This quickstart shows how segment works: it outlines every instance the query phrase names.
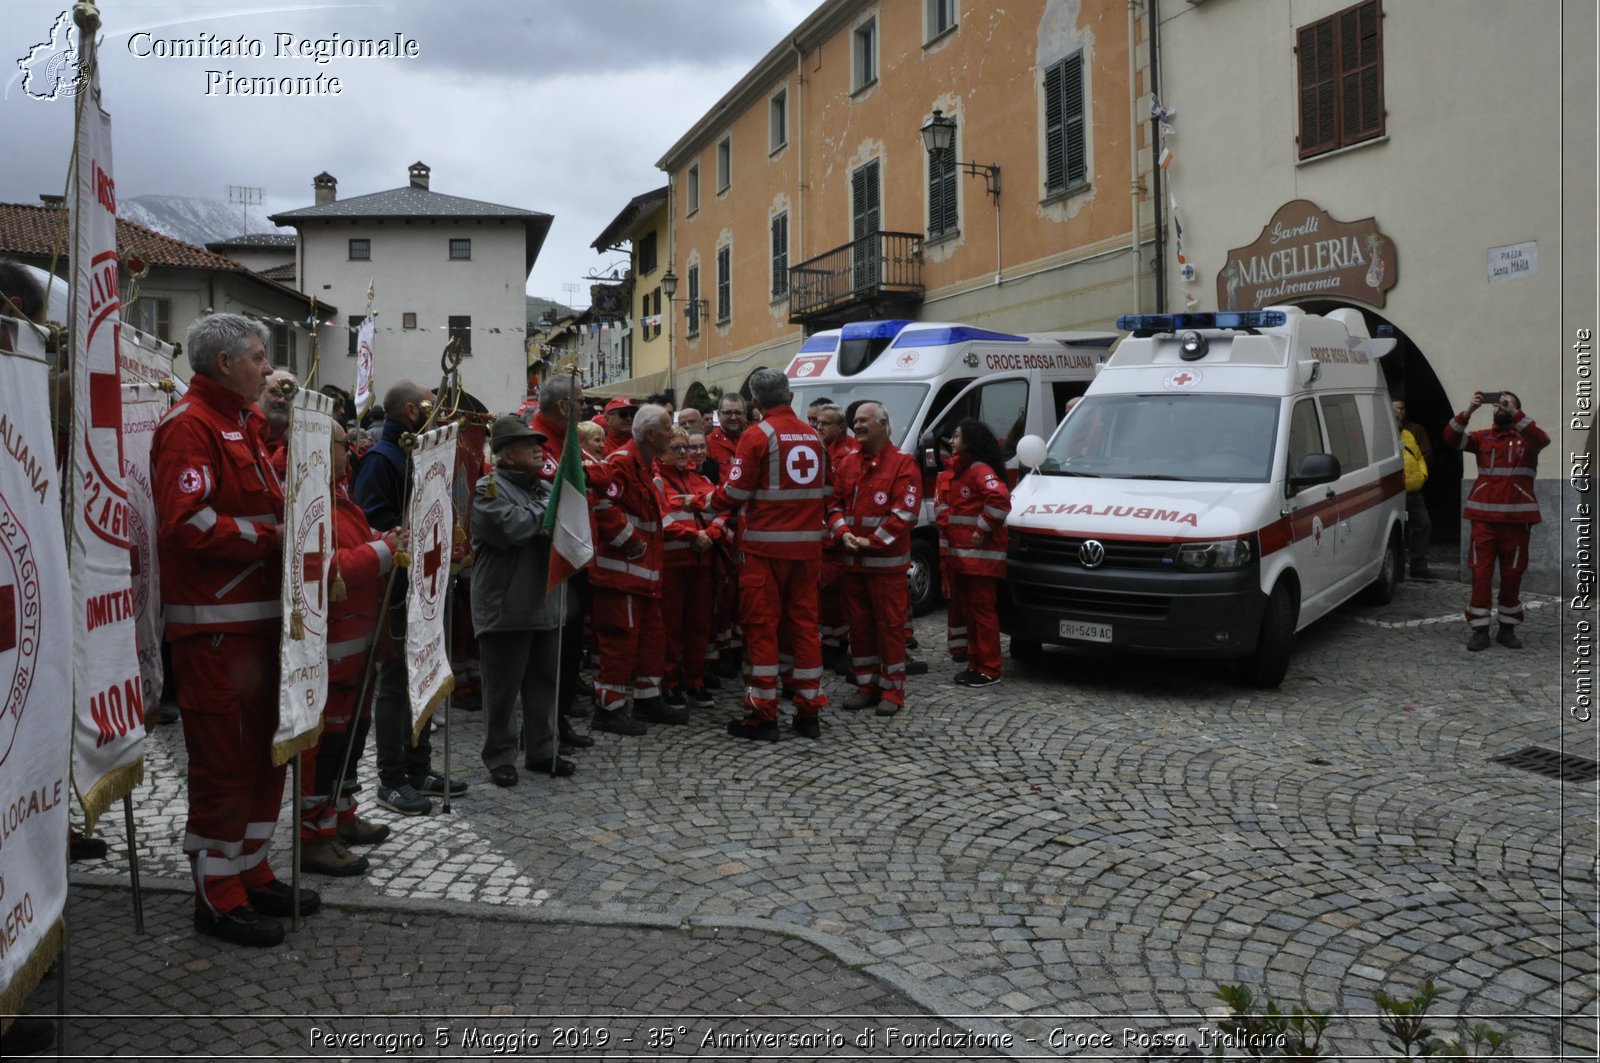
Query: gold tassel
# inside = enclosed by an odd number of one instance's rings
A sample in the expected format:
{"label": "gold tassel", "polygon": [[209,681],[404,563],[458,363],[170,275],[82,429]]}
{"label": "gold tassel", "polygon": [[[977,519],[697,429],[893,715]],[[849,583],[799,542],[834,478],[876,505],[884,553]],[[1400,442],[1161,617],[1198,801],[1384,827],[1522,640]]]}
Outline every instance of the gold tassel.
{"label": "gold tassel", "polygon": [[409,568],[412,560],[409,551],[403,549],[395,551],[394,558],[394,564],[401,568]]}
{"label": "gold tassel", "polygon": [[498,490],[497,479],[491,474],[488,478],[488,482],[485,488],[484,494],[486,499],[496,499],[498,496]]}
{"label": "gold tassel", "polygon": [[305,634],[303,616],[298,607],[291,611],[290,626],[290,638],[294,640],[304,640]]}
{"label": "gold tassel", "polygon": [[452,543],[453,547],[459,547],[466,541],[466,535],[463,527],[458,517],[454,524],[452,534]]}
{"label": "gold tassel", "polygon": [[336,569],[329,588],[329,601],[336,603],[343,602],[348,599],[348,591],[340,570]]}

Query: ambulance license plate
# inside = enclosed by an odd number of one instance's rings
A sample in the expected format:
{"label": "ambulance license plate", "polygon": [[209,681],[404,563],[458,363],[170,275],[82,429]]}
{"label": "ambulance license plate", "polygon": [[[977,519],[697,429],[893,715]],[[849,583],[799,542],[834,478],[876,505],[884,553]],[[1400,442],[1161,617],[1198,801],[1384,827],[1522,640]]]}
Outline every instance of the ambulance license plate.
{"label": "ambulance license plate", "polygon": [[1060,636],[1064,638],[1103,643],[1112,643],[1112,626],[1107,624],[1098,624],[1068,621],[1062,620],[1060,624]]}

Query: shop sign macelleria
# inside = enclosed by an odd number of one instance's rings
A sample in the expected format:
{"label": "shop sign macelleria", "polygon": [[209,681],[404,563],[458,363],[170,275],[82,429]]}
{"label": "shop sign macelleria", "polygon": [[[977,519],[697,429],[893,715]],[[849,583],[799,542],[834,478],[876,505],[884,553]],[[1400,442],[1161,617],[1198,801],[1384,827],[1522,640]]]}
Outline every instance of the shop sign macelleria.
{"label": "shop sign macelleria", "polygon": [[1217,306],[1223,310],[1244,310],[1310,299],[1341,299],[1382,307],[1397,278],[1397,260],[1393,240],[1379,231],[1372,217],[1353,222],[1340,222],[1309,200],[1293,200],[1280,207],[1252,244],[1228,251],[1226,264],[1217,275]]}

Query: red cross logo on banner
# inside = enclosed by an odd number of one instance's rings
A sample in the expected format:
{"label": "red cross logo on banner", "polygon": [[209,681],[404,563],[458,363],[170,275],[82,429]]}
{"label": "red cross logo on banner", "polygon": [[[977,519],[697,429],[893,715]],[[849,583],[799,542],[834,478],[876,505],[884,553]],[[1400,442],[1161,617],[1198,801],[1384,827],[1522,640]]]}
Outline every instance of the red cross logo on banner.
{"label": "red cross logo on banner", "polygon": [[318,550],[304,553],[302,559],[302,579],[304,584],[316,583],[318,592],[316,602],[319,611],[324,610],[324,564],[326,540],[326,525],[318,525]]}
{"label": "red cross logo on banner", "polygon": [[434,536],[433,545],[425,552],[424,559],[423,576],[429,580],[429,592],[430,598],[438,595],[437,577],[442,566],[442,541],[437,523],[433,528]]}
{"label": "red cross logo on banner", "polygon": [[9,586],[0,586],[0,652],[7,652],[17,647],[16,587]]}

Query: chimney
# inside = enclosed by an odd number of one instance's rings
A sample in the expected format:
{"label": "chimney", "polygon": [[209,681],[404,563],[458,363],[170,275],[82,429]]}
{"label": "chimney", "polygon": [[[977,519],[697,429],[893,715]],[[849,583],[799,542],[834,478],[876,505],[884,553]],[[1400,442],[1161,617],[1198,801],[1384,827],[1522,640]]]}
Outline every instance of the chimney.
{"label": "chimney", "polygon": [[65,196],[61,194],[40,194],[39,198],[46,207],[52,209],[62,209],[65,205]]}
{"label": "chimney", "polygon": [[336,191],[337,181],[332,175],[324,171],[313,178],[315,205],[321,205],[334,202],[336,198]]}
{"label": "chimney", "polygon": [[429,183],[430,167],[419,161],[412,164],[408,169],[410,186],[425,190],[429,190]]}

